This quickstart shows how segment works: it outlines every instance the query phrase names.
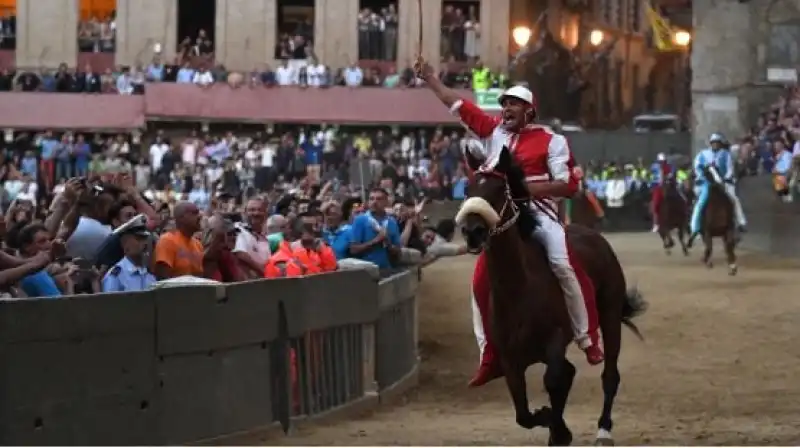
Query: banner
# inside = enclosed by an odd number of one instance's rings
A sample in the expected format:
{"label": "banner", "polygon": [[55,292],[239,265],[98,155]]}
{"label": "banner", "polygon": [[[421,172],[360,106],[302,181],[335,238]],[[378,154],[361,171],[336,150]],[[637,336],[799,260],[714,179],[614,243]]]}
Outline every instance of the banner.
{"label": "banner", "polygon": [[502,108],[498,100],[504,89],[494,88],[485,90],[475,91],[475,97],[476,103],[483,111],[500,111]]}
{"label": "banner", "polygon": [[672,39],[673,30],[669,21],[664,17],[649,3],[646,6],[646,15],[652,31],[653,37],[653,42],[657,49],[661,51],[671,51],[675,49]]}

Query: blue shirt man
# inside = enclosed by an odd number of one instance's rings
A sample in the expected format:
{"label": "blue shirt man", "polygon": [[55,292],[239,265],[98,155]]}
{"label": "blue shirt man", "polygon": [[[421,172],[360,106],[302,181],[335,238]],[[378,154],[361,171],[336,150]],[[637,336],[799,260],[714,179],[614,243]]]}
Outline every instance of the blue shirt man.
{"label": "blue shirt man", "polygon": [[792,152],[787,149],[783,149],[777,156],[775,165],[773,169],[775,173],[780,175],[787,176],[791,170],[793,165],[793,159]]}
{"label": "blue shirt man", "polygon": [[351,227],[349,224],[341,224],[336,228],[326,227],[323,230],[323,239],[333,250],[337,260],[345,259],[350,257],[350,245],[352,240]]}
{"label": "blue shirt man", "polygon": [[147,244],[150,235],[145,226],[138,224],[134,224],[127,228],[118,229],[125,256],[113,266],[109,270],[104,277],[102,283],[102,292],[126,292],[146,290],[157,281],[156,277],[150,273],[144,263]]}
{"label": "blue shirt man", "polygon": [[388,269],[392,267],[390,260],[390,252],[395,253],[399,252],[401,246],[399,225],[393,217],[386,214],[386,209],[388,205],[388,193],[384,190],[379,188],[371,190],[369,199],[370,211],[355,218],[351,228],[351,239],[350,252],[354,257],[374,263],[381,269]]}
{"label": "blue shirt man", "polygon": [[27,276],[20,281],[20,286],[24,293],[29,297],[46,297],[51,298],[63,296],[62,295],[53,278],[47,271],[43,270]]}

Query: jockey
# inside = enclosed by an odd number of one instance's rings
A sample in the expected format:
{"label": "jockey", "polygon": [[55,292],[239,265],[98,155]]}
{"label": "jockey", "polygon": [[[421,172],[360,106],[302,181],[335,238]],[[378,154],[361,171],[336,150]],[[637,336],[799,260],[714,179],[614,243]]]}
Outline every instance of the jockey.
{"label": "jockey", "polygon": [[730,152],[725,149],[725,139],[720,133],[714,133],[709,138],[709,147],[699,152],[694,161],[695,183],[695,194],[697,198],[692,214],[690,225],[692,233],[689,240],[690,245],[700,231],[700,214],[708,199],[709,189],[708,181],[705,177],[703,169],[710,165],[716,167],[725,182],[725,191],[734,204],[734,209],[739,232],[746,232],[746,220],[739,200],[735,192],[734,163]]}
{"label": "jockey", "polygon": [[[499,99],[502,109],[501,117],[488,116],[477,106],[442,84],[428,64],[420,59],[415,64],[416,73],[451,111],[461,119],[462,123],[483,142],[482,148],[472,147],[474,156],[484,158],[489,165],[496,163],[503,148],[508,147],[525,174],[529,193],[533,199],[530,211],[536,214],[541,224],[532,236],[545,246],[552,269],[562,287],[576,342],[585,353],[588,363],[595,365],[605,360],[599,345],[593,294],[585,296],[577,277],[567,245],[565,230],[558,218],[557,199],[571,197],[577,190],[578,182],[573,173],[574,159],[565,138],[546,127],[534,124],[536,113],[536,101],[531,91],[524,86],[514,86],[503,92]],[[485,343],[483,326],[489,306],[488,272],[483,261],[479,258],[473,280],[473,313],[476,333],[481,351],[481,364],[477,374],[469,384],[475,388],[503,374],[495,359],[492,345]],[[585,274],[580,270],[582,279]]]}
{"label": "jockey", "polygon": [[659,153],[656,161],[651,168],[653,183],[651,198],[651,211],[654,224],[652,232],[657,232],[659,219],[658,212],[664,194],[663,185],[667,180],[673,178],[674,174],[674,170],[667,160],[663,153]]}

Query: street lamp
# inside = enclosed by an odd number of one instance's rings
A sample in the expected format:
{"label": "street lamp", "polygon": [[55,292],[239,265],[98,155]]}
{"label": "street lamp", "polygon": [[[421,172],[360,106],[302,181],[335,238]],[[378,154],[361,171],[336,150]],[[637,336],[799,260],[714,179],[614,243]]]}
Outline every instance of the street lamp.
{"label": "street lamp", "polygon": [[604,38],[604,34],[603,31],[599,30],[594,30],[590,32],[589,41],[591,45],[596,47],[603,43]]}
{"label": "street lamp", "polygon": [[673,34],[673,42],[677,45],[681,47],[686,47],[690,44],[692,37],[690,33],[686,31],[681,30],[677,31]]}
{"label": "street lamp", "polygon": [[517,26],[512,31],[512,37],[515,43],[521,48],[525,47],[528,43],[531,37],[532,33],[531,29],[527,27],[523,26]]}

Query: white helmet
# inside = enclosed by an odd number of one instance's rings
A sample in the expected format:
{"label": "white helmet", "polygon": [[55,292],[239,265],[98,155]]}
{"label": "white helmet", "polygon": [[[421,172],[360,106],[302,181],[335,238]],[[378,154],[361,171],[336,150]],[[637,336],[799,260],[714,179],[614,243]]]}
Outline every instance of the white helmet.
{"label": "white helmet", "polygon": [[662,152],[657,154],[657,161],[665,161],[666,159],[666,157],[664,153]]}
{"label": "white helmet", "polygon": [[513,86],[503,92],[498,99],[501,104],[506,97],[511,97],[519,99],[530,105],[535,109],[536,107],[536,102],[532,92],[527,88],[518,84],[517,86]]}
{"label": "white helmet", "polygon": [[715,142],[720,143],[724,143],[725,141],[725,137],[718,133],[713,133],[709,138],[709,143],[713,143]]}

